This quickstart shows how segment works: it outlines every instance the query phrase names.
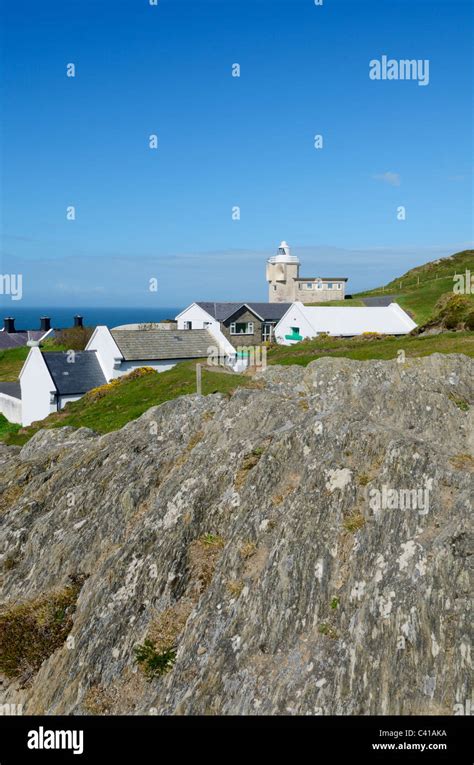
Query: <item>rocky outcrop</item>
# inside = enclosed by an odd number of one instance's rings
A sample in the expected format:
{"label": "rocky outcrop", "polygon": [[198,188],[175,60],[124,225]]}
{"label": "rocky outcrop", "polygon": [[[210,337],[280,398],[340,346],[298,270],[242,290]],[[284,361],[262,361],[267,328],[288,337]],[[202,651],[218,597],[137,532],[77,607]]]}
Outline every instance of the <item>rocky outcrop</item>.
{"label": "rocky outcrop", "polygon": [[[23,447],[1,447],[0,510],[0,642],[24,622],[41,652],[26,665],[21,646],[4,667],[1,703],[23,703],[24,713],[267,714],[453,714],[463,709],[469,697],[469,520],[472,471],[472,359],[435,355],[402,363],[322,358],[306,367],[270,367],[260,375],[261,389],[238,389],[231,397],[190,395],[155,407],[119,431],[99,436],[88,430],[65,428],[40,432]],[[67,609],[52,607],[66,591]],[[67,623],[67,638],[56,626]]]}

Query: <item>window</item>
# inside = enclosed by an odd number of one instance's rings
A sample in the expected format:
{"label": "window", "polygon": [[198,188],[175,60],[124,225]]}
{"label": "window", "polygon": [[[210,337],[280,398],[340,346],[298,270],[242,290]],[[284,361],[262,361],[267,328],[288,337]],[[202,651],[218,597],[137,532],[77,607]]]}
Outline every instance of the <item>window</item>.
{"label": "window", "polygon": [[312,283],[306,283],[306,288],[308,289],[312,289]]}
{"label": "window", "polygon": [[322,282],[318,282],[317,285],[317,289],[323,289],[323,286]]}
{"label": "window", "polygon": [[184,324],[184,329],[187,330],[191,330],[192,328],[192,321],[185,321]]}
{"label": "window", "polygon": [[333,284],[332,282],[328,282],[327,284],[327,288],[329,289],[333,289]]}
{"label": "window", "polygon": [[276,290],[277,288],[277,287],[275,284],[273,287],[274,292]]}
{"label": "window", "polygon": [[262,339],[264,342],[267,341],[271,341],[273,334],[274,323],[270,323],[266,322],[268,323],[263,323],[262,328]]}
{"label": "window", "polygon": [[336,286],[337,289],[341,289],[342,286],[341,283],[337,283]]}
{"label": "window", "polygon": [[254,322],[232,322],[230,325],[230,335],[245,334],[254,334]]}

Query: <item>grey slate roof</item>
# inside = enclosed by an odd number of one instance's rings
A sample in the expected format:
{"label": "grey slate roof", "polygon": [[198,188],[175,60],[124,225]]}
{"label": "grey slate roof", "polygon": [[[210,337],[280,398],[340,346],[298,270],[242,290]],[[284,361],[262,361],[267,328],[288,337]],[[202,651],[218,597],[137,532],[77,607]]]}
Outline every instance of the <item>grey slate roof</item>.
{"label": "grey slate roof", "polygon": [[107,382],[101,368],[95,351],[75,351],[74,362],[68,361],[70,352],[43,352],[42,356],[50,373],[59,394],[64,395],[80,395],[96,387],[103,385]]}
{"label": "grey slate roof", "polygon": [[238,310],[243,306],[246,305],[265,321],[279,321],[290,307],[291,303],[272,303],[250,302],[242,301],[244,302],[197,302],[199,306],[217,320],[222,322],[231,317]]}
{"label": "grey slate roof", "polygon": [[21,400],[21,390],[20,383],[16,382],[2,382],[0,385],[0,392],[13,397]]}
{"label": "grey slate roof", "polygon": [[112,336],[125,360],[136,361],[196,358],[204,358],[208,356],[208,347],[216,345],[216,339],[206,330],[166,330],[111,330]]}
{"label": "grey slate roof", "polygon": [[251,303],[247,303],[248,306],[266,321],[279,321],[285,314],[292,304],[290,303],[259,303],[253,302]]}
{"label": "grey slate roof", "polygon": [[214,318],[220,322],[222,322],[240,308],[245,303],[239,302],[197,302],[196,304],[208,313]]}
{"label": "grey slate roof", "polygon": [[10,333],[0,330],[0,350],[8,349],[22,346],[26,346],[28,341],[31,340],[39,341],[46,332],[39,330],[31,330],[25,331],[21,330]]}

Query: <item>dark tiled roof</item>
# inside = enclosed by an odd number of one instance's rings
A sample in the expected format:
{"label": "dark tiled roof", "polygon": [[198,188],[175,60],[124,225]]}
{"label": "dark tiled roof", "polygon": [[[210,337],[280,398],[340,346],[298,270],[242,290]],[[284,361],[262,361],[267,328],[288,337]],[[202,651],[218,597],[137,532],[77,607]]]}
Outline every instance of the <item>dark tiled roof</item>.
{"label": "dark tiled roof", "polygon": [[245,304],[255,313],[265,321],[277,321],[282,318],[292,303],[270,303],[248,302],[244,301],[239,303],[233,302],[198,302],[197,304],[214,318],[221,322],[229,318]]}
{"label": "dark tiled roof", "polygon": [[206,330],[163,330],[111,330],[112,336],[125,360],[163,360],[170,359],[203,358],[207,357],[209,346],[216,346],[216,339]]}
{"label": "dark tiled roof", "polygon": [[75,351],[74,356],[74,361],[69,361],[71,352],[43,352],[42,356],[50,373],[59,394],[64,395],[72,395],[85,393],[93,388],[101,386],[107,382],[101,368],[95,351]]}
{"label": "dark tiled roof", "polygon": [[44,331],[36,330],[29,330],[27,331],[21,330],[11,333],[0,330],[0,349],[3,350],[22,346],[26,346],[29,340],[39,341],[45,333]]}
{"label": "dark tiled roof", "polygon": [[251,303],[247,303],[248,306],[266,321],[279,321],[285,314],[292,304],[290,303],[257,303],[253,302]]}
{"label": "dark tiled roof", "polygon": [[198,302],[197,304],[214,318],[221,322],[223,321],[231,315],[244,304],[241,302]]}
{"label": "dark tiled roof", "polygon": [[13,397],[21,400],[21,390],[20,383],[14,382],[2,382],[0,385],[0,392]]}

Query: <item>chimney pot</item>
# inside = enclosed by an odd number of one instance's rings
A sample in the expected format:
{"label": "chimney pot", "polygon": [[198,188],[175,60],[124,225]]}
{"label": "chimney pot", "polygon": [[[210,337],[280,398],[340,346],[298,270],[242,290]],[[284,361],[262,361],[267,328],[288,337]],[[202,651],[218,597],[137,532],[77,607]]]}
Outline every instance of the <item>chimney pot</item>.
{"label": "chimney pot", "polygon": [[80,315],[75,315],[74,318],[74,326],[77,327],[83,327],[83,317]]}
{"label": "chimney pot", "polygon": [[45,316],[41,316],[43,317],[40,317],[40,330],[46,332],[50,330],[51,326],[51,321],[50,317]]}
{"label": "chimney pot", "polygon": [[15,319],[12,317],[5,317],[4,320],[4,328],[5,332],[11,333],[15,333]]}

